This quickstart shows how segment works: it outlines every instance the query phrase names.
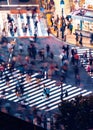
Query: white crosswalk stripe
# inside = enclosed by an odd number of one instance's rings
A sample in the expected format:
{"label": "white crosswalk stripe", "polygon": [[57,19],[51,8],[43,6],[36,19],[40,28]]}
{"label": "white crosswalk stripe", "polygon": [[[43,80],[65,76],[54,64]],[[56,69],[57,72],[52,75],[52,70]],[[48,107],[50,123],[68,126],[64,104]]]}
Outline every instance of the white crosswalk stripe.
{"label": "white crosswalk stripe", "polygon": [[[82,58],[83,54],[87,51],[87,60],[90,60],[89,59],[90,52],[92,56],[93,56],[93,49],[86,48],[82,48],[76,47],[77,51],[78,55],[79,54],[81,61],[81,63],[84,67],[86,71],[87,66],[89,63],[90,62],[86,62],[86,59]],[[91,79],[92,77],[93,79],[93,74],[92,76],[90,72]],[[90,50],[91,50],[92,51],[90,51]]]}
{"label": "white crosswalk stripe", "polygon": [[[35,28],[34,21],[36,21],[32,18],[32,14],[31,13],[29,14],[30,18],[30,22],[28,26],[27,24],[27,32],[23,32],[22,26],[24,26],[25,27],[27,23],[27,14],[25,13],[21,14],[11,14],[11,18],[13,18],[13,22],[11,23],[13,23],[13,27],[14,37],[25,37],[23,36],[32,37],[30,36],[34,37],[35,32]],[[43,21],[39,20],[38,15],[37,13],[36,17],[37,22],[38,20],[37,29],[37,36],[41,36],[39,37],[44,36],[48,36],[48,35],[45,23],[40,23]],[[9,29],[5,30],[7,31],[8,37],[13,37],[13,36],[10,31],[10,29]],[[6,16],[6,20],[8,25],[6,25],[10,28],[10,22],[9,24]],[[15,25],[17,27],[17,31],[15,33],[14,30]]]}
{"label": "white crosswalk stripe", "polygon": [[[19,98],[17,96],[15,92],[15,89],[19,78],[19,81],[21,81],[21,77],[20,72],[19,70],[14,69],[11,77],[9,82],[9,86],[7,85],[6,84],[4,77],[5,79],[5,74],[3,74],[3,79],[4,80],[0,79],[0,95],[2,95],[2,91],[5,90],[5,98],[11,101],[16,102],[26,101],[27,105],[31,106],[31,107],[35,105],[38,109],[49,111],[54,109],[58,107],[58,105],[61,101],[61,90],[63,90],[63,100],[70,100],[81,94],[83,96],[88,95],[92,93],[92,91],[88,91],[84,89],[80,88],[78,88],[75,86],[64,84],[63,84],[61,89],[61,86],[56,86],[56,80],[47,79],[43,78],[42,77],[39,83],[38,82],[37,77],[38,73],[31,75],[31,81],[26,81],[26,74],[23,74],[23,77],[24,81],[22,83],[24,90],[24,91],[23,95]],[[47,88],[50,88],[50,94],[49,98],[44,97],[43,93],[44,85],[44,83]],[[66,89],[68,93],[68,95],[66,98],[65,93]],[[13,78],[13,75],[14,73],[16,78]],[[9,74],[9,71],[7,71],[7,74]]]}

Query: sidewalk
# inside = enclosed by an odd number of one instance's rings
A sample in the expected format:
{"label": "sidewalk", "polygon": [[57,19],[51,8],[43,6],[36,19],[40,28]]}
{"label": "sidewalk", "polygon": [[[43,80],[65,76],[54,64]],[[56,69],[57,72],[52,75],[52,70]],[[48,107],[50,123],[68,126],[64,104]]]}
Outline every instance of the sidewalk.
{"label": "sidewalk", "polygon": [[[66,37],[66,43],[73,45],[76,45],[75,35],[73,34],[67,34]],[[56,30],[55,32],[53,27],[51,27],[51,23],[50,18],[52,14],[48,13],[46,17],[47,20],[47,24],[50,28],[51,33],[56,37],[57,37],[57,32]],[[90,38],[84,37],[83,38],[83,47],[93,48],[93,45],[90,44]],[[58,31],[59,34],[58,39],[62,40],[61,37],[60,26],[59,28],[59,33]]]}
{"label": "sidewalk", "polygon": [[[71,34],[73,35],[67,35],[66,38],[66,42],[70,44],[76,45],[75,35]],[[83,38],[83,47],[92,48],[93,48],[93,45],[90,44],[90,38],[84,37]]]}

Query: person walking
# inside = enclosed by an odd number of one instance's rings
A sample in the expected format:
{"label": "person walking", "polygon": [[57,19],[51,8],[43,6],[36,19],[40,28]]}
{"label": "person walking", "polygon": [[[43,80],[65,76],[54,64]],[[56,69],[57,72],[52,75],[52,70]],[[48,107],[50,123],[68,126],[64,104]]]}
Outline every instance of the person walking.
{"label": "person walking", "polygon": [[47,56],[48,58],[50,54],[50,47],[48,43],[46,46],[46,50]]}
{"label": "person walking", "polygon": [[50,89],[48,87],[47,89],[44,83],[43,87],[44,85],[43,92],[43,96],[46,96],[44,97],[49,98],[50,94]]}
{"label": "person walking", "polygon": [[80,54],[76,53],[74,55],[74,63],[78,65],[80,62],[79,63],[80,59],[79,55]]}
{"label": "person walking", "polygon": [[75,64],[73,70],[74,68],[75,79],[79,73],[79,68],[77,64]]}
{"label": "person walking", "polygon": [[9,86],[9,82],[10,80],[8,75],[6,73],[5,76],[6,85]]}
{"label": "person walking", "polygon": [[0,77],[2,77],[4,69],[4,67],[1,63],[0,65]]}
{"label": "person walking", "polygon": [[84,39],[82,38],[83,36],[81,32],[80,33],[80,38],[79,43],[82,48],[83,44],[82,41]]}
{"label": "person walking", "polygon": [[49,26],[47,30],[48,36],[49,36],[51,32],[50,28]]}
{"label": "person walking", "polygon": [[77,74],[75,78],[75,84],[76,86],[80,86],[80,80],[81,82],[80,78],[80,74]]}
{"label": "person walking", "polygon": [[90,44],[93,45],[93,33],[91,33],[90,36]]}
{"label": "person walking", "polygon": [[75,32],[76,39],[75,37],[76,41],[76,46],[78,46],[79,36],[77,32]]}

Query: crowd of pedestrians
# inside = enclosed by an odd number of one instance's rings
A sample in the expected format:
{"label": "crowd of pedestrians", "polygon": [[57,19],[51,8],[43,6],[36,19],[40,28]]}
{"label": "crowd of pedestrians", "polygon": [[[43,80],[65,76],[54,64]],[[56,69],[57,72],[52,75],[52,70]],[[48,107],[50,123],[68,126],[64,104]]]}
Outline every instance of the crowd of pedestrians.
{"label": "crowd of pedestrians", "polygon": [[[70,42],[66,39],[70,39],[71,40],[69,37],[69,33],[72,39],[73,38],[77,41],[72,43],[75,44],[76,42],[76,46],[78,46],[82,47],[86,44],[85,43],[84,39],[90,39],[86,41],[91,44],[89,45],[92,45],[93,43],[93,33],[91,32],[90,31],[88,35],[85,30],[85,33],[84,30],[80,30],[79,24],[76,25],[78,26],[75,30],[75,31],[73,30],[74,26],[74,23],[71,15],[68,15],[64,17],[65,16],[61,17],[60,18],[59,14],[55,15],[56,13],[55,8],[53,11],[50,7],[50,11],[48,12],[49,16],[48,20],[47,18],[47,23],[49,27],[48,28],[48,34],[50,34],[50,32],[53,32],[51,33],[60,39],[63,39],[65,41]],[[55,7],[55,3],[54,1],[53,7]]]}
{"label": "crowd of pedestrians", "polygon": [[[48,44],[45,46],[40,48],[40,45],[39,48],[38,48],[36,43],[32,42],[28,42],[30,43],[26,45],[26,49],[25,47],[25,43],[19,43],[21,44],[15,43],[17,44],[13,45],[13,49],[12,52],[9,50],[11,49],[8,49],[8,43],[6,43],[7,46],[5,46],[7,51],[8,51],[8,55],[11,55],[12,54],[12,57],[10,61],[9,62],[9,57],[7,57],[6,61],[4,61],[5,59],[3,58],[3,63],[1,59],[0,70],[0,74],[2,78],[3,73],[5,73],[5,68],[9,66],[10,68],[9,72],[10,71],[11,73],[11,70],[17,67],[23,75],[24,73],[25,72],[28,76],[34,74],[32,73],[39,72],[41,78],[42,75],[42,77],[46,76],[46,78],[56,79],[62,82],[68,82],[65,80],[67,80],[69,75],[69,71],[72,67],[72,70],[75,76],[74,77],[74,84],[79,87],[80,87],[81,83],[83,79],[81,79],[81,72],[80,70],[84,63],[88,64],[86,68],[86,69],[92,76],[93,66],[92,68],[93,64],[92,62],[93,60],[91,52],[90,51],[90,56],[85,50],[85,53],[81,55],[79,55],[76,48],[70,48],[70,46],[68,45],[63,45],[61,49],[60,58],[58,62],[56,61],[55,54],[52,49],[50,45]],[[9,79],[7,74],[5,79],[8,81]],[[3,47],[3,45],[1,48],[2,51]],[[87,56],[88,54],[89,56],[89,57]]]}
{"label": "crowd of pedestrians", "polygon": [[[79,87],[80,87],[80,83],[82,80],[80,77],[80,68],[82,59],[79,55],[76,48],[70,48],[70,46],[68,45],[63,45],[61,49],[61,58],[59,63],[56,62],[55,57],[55,51],[54,53],[50,45],[48,44],[42,48],[38,48],[36,43],[32,42],[29,42],[29,44],[27,44],[26,52],[28,53],[24,54],[25,50],[24,45],[23,43],[18,44],[16,43],[13,48],[13,52],[12,58],[10,62],[10,70],[9,68],[10,74],[12,74],[14,77],[13,73],[13,69],[16,67],[20,70],[22,74],[26,73],[26,79],[25,79],[27,82],[31,82],[31,75],[35,72],[39,72],[39,79],[42,77],[46,76],[46,78],[56,79],[57,81],[62,83],[66,82],[67,76],[68,76],[69,66],[71,65],[73,69],[74,75],[75,84]],[[35,109],[35,111],[38,109],[34,108],[28,108],[31,109],[31,119],[30,118],[30,117],[22,113],[23,110],[26,111],[27,107],[26,103],[27,102],[20,102],[23,104],[19,104],[20,112],[17,110],[16,114],[15,115],[19,118],[27,120],[25,121],[30,121],[40,126],[44,127],[47,125],[44,121],[47,120],[48,116],[46,119],[45,115],[47,114],[40,112],[39,115],[40,113],[39,118],[35,112],[34,118],[33,119],[33,114],[34,112],[32,110]],[[21,79],[17,79],[18,82],[15,89],[16,95],[17,95],[19,100],[21,99],[19,98],[23,96],[24,90],[22,85],[24,78],[21,75]],[[0,67],[1,77],[1,79],[4,73],[6,73],[6,76],[4,77],[6,81],[5,81],[7,86],[9,86],[10,75],[7,75],[5,68],[6,69],[8,62],[8,58],[6,61],[2,62],[1,63]],[[51,130],[52,128],[52,124],[54,127],[58,127],[55,125],[57,125],[55,121],[57,117],[56,113],[55,112],[53,119],[51,115]],[[14,114],[14,110],[12,110],[9,107],[10,107],[8,103],[8,107],[8,108],[2,106],[1,109],[1,111],[5,112],[9,111],[10,113],[13,111],[13,116]],[[49,98],[49,89],[47,90],[45,86],[44,88],[44,95],[46,95],[45,98]],[[83,60],[87,60],[86,55],[84,52],[83,56]],[[4,47],[6,47],[9,54],[11,54],[11,51],[7,49],[9,48],[6,46]],[[4,98],[5,91],[3,91],[2,96]],[[59,125],[61,130],[63,126],[66,127],[63,125]],[[2,50],[3,49],[3,45],[0,49]],[[26,109],[23,108],[25,105],[26,108]],[[66,91],[66,95],[68,95],[67,93]],[[6,45],[8,44],[7,42]],[[45,114],[43,115],[41,114]],[[43,123],[42,122],[43,119]],[[90,53],[91,55],[91,52]],[[20,113],[21,112],[21,115]]]}
{"label": "crowd of pedestrians", "polygon": [[[11,37],[22,36],[20,35],[25,36],[29,35],[27,33],[29,32],[31,37],[32,36],[33,36],[35,40],[36,40],[36,39],[38,35],[38,23],[40,19],[39,18],[38,10],[37,7],[32,8],[34,9],[30,8],[32,9],[28,10],[24,13],[21,13],[20,9],[19,12],[16,14],[17,13],[13,14],[11,12],[7,14],[5,21],[5,26],[3,22],[2,33],[0,33],[4,36],[10,35],[9,36]],[[20,20],[20,24],[19,22]],[[25,14],[25,17],[24,15]],[[32,27],[33,26],[35,27]],[[20,34],[21,33],[23,34]]]}
{"label": "crowd of pedestrians", "polygon": [[[20,70],[21,74],[25,75],[24,74],[25,72],[26,76],[26,80],[27,82],[31,82],[31,75],[37,72],[39,73],[39,77],[37,77],[37,81],[39,85],[39,81],[42,76],[43,77],[54,79],[55,79],[60,83],[66,83],[67,81],[68,73],[71,66],[74,74],[74,82],[77,87],[80,87],[82,80],[80,76],[81,74],[80,70],[83,62],[88,62],[91,67],[91,74],[93,73],[92,70],[93,72],[92,66],[93,66],[92,62],[93,60],[92,56],[91,51],[88,59],[87,54],[89,53],[85,52],[82,56],[79,56],[79,55],[76,48],[72,48],[71,49],[69,45],[62,45],[61,50],[59,62],[56,61],[55,56],[55,52],[47,42],[47,45],[42,47],[37,47],[37,34],[35,34],[35,42],[30,41],[29,44],[25,43],[17,43],[17,42],[11,46],[11,41],[9,44],[9,41],[4,41],[1,46],[0,50],[2,51],[4,47],[7,51],[8,55],[7,58],[2,60],[2,55],[0,58],[1,59],[0,66],[0,78],[2,79],[3,75],[5,75],[4,79],[5,79],[6,84],[9,88],[9,82],[10,78],[8,74],[7,76],[6,69],[9,63],[9,68],[10,74],[15,77],[13,73],[13,69],[16,68]],[[90,98],[85,100],[86,99],[82,97],[81,99],[78,98],[74,100],[69,103],[68,102],[64,102],[62,103],[62,107],[58,108],[60,109],[64,106],[62,110],[62,118],[59,119],[59,114],[54,113],[54,115],[50,115],[53,113],[42,112],[35,107],[29,108],[26,104],[26,102],[20,102],[20,104],[16,104],[16,107],[11,107],[15,105],[14,102],[12,106],[10,102],[6,103],[5,100],[1,100],[0,105],[1,103],[1,107],[0,107],[2,112],[8,113],[26,121],[34,123],[36,125],[41,126],[45,128],[49,127],[48,129],[52,130],[53,127],[56,127],[53,129],[61,130],[65,129],[67,130],[72,129],[72,125],[70,121],[72,117],[73,116],[77,122],[75,122],[76,129],[78,130],[81,128],[89,128],[90,125],[91,127],[91,122],[92,114],[90,118],[90,114],[92,110],[92,104],[90,107],[88,103],[90,103],[91,102]],[[15,88],[15,92],[18,98],[22,97],[24,90],[22,84],[23,86],[24,79],[21,75],[21,79],[19,80],[16,76],[17,84]],[[78,125],[79,119],[81,119],[83,115],[81,116],[82,113],[83,112],[88,113],[88,119],[90,119],[89,123],[88,125],[88,121],[85,127],[83,124],[86,119],[81,121],[83,123]],[[42,92],[46,99],[50,97],[49,92],[49,88],[48,90],[44,84],[44,91]],[[75,109],[79,117],[74,116],[75,113],[71,112]],[[35,18],[35,28],[37,29],[38,22],[37,22]],[[12,57],[10,61],[8,56],[12,53]],[[4,99],[5,90],[2,92],[2,96]],[[29,25],[29,16],[27,16],[27,21]],[[79,106],[83,107],[82,108],[82,112],[79,109]],[[68,108],[68,110],[64,112],[64,108]],[[47,126],[47,122],[49,122],[51,126]],[[66,96],[68,96],[67,91],[66,92]],[[57,16],[57,22],[59,18]],[[84,101],[90,101],[87,103]],[[85,107],[86,108],[88,109],[86,111]],[[62,119],[62,122],[59,120]],[[56,27],[54,24],[55,28],[56,30]],[[27,44],[26,46],[25,48],[25,44]],[[91,107],[91,109],[87,108]],[[88,72],[90,72],[89,69]],[[4,45],[5,42],[5,47]]]}

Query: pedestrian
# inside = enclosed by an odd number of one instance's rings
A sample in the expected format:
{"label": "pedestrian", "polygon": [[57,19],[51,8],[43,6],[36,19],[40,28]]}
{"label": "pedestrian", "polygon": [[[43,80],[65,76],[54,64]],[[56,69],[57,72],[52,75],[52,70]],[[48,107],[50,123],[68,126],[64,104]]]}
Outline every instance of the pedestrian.
{"label": "pedestrian", "polygon": [[54,74],[58,76],[59,72],[59,68],[58,64],[55,65]]}
{"label": "pedestrian", "polygon": [[66,71],[62,69],[61,72],[61,76],[62,82],[66,82]]}
{"label": "pedestrian", "polygon": [[31,76],[28,72],[26,75],[26,82],[30,83],[31,81]]}
{"label": "pedestrian", "polygon": [[79,63],[79,57],[78,53],[75,53],[74,56],[74,60],[75,62],[74,63],[78,65]]}
{"label": "pedestrian", "polygon": [[82,48],[83,44],[82,41],[83,39],[82,38],[83,36],[81,32],[80,33],[80,38],[79,43]]}
{"label": "pedestrian", "polygon": [[77,74],[75,80],[75,84],[76,86],[80,86],[80,82],[81,82],[80,78],[80,74]]}
{"label": "pedestrian", "polygon": [[53,27],[54,23],[54,16],[52,16],[50,20],[51,22],[51,27]]}
{"label": "pedestrian", "polygon": [[91,33],[90,36],[90,43],[92,46],[93,42],[93,33]]}
{"label": "pedestrian", "polygon": [[66,54],[68,60],[69,57],[69,49],[70,49],[69,45],[67,45],[65,51],[66,49]]}
{"label": "pedestrian", "polygon": [[31,50],[32,54],[32,58],[35,60],[36,59],[37,51],[36,47],[33,43],[32,46]]}
{"label": "pedestrian", "polygon": [[65,52],[62,58],[62,64],[64,64],[64,61],[67,60],[67,56]]}
{"label": "pedestrian", "polygon": [[88,64],[88,54],[87,49],[83,54],[83,58],[86,64],[87,62]]}
{"label": "pedestrian", "polygon": [[70,34],[72,34],[73,28],[73,26],[70,22],[69,26]]}
{"label": "pedestrian", "polygon": [[45,85],[44,84],[43,95],[45,95],[45,97],[49,98],[50,94],[50,89],[48,87],[47,89]]}
{"label": "pedestrian", "polygon": [[27,17],[27,23],[29,26],[30,22],[30,17],[27,13],[26,19]]}
{"label": "pedestrian", "polygon": [[22,55],[23,49],[23,44],[21,42],[19,45],[19,50]]}
{"label": "pedestrian", "polygon": [[37,37],[37,33],[34,33],[34,40],[36,43]]}
{"label": "pedestrian", "polygon": [[78,33],[76,31],[75,33],[76,39],[75,37],[76,41],[76,47],[78,45],[79,37]]}
{"label": "pedestrian", "polygon": [[65,93],[65,97],[68,97],[68,92],[66,88]]}
{"label": "pedestrian", "polygon": [[34,25],[35,27],[36,28],[37,28],[38,22],[39,21],[35,21]]}
{"label": "pedestrian", "polygon": [[18,26],[14,25],[14,33],[16,33],[18,28],[16,27]]}
{"label": "pedestrian", "polygon": [[54,57],[54,54],[51,50],[50,55],[50,57],[53,61]]}
{"label": "pedestrian", "polygon": [[93,63],[91,66],[91,76],[93,76]]}
{"label": "pedestrian", "polygon": [[56,21],[54,23],[54,31],[57,31],[58,29]]}
{"label": "pedestrian", "polygon": [[75,59],[73,54],[71,57],[71,64],[74,65],[75,63]]}
{"label": "pedestrian", "polygon": [[89,64],[92,65],[93,63],[93,58],[92,53],[89,57]]}
{"label": "pedestrian", "polygon": [[18,83],[15,88],[15,93],[18,98],[20,98],[20,89]]}
{"label": "pedestrian", "polygon": [[49,26],[47,30],[48,36],[49,36],[51,31]]}
{"label": "pedestrian", "polygon": [[46,46],[46,49],[47,57],[49,57],[50,51],[50,47],[48,43]]}
{"label": "pedestrian", "polygon": [[0,99],[1,98],[5,99],[6,98],[5,95],[6,93],[4,88],[1,93]]}
{"label": "pedestrian", "polygon": [[8,75],[6,73],[5,77],[6,85],[9,86],[9,80],[10,80]]}
{"label": "pedestrian", "polygon": [[90,75],[91,69],[91,65],[88,64],[86,67],[87,68],[85,68],[89,75]]}
{"label": "pedestrian", "polygon": [[0,77],[2,77],[4,69],[4,67],[1,63],[0,65]]}
{"label": "pedestrian", "polygon": [[19,87],[20,87],[20,91],[21,97],[24,93],[24,87],[22,83],[21,83]]}
{"label": "pedestrian", "polygon": [[46,60],[45,59],[45,49],[43,48],[41,49],[40,49],[38,53],[42,61]]}
{"label": "pedestrian", "polygon": [[79,73],[79,68],[77,64],[74,65],[74,69],[75,79],[76,77]]}
{"label": "pedestrian", "polygon": [[56,19],[57,25],[59,22],[59,16],[58,14]]}

